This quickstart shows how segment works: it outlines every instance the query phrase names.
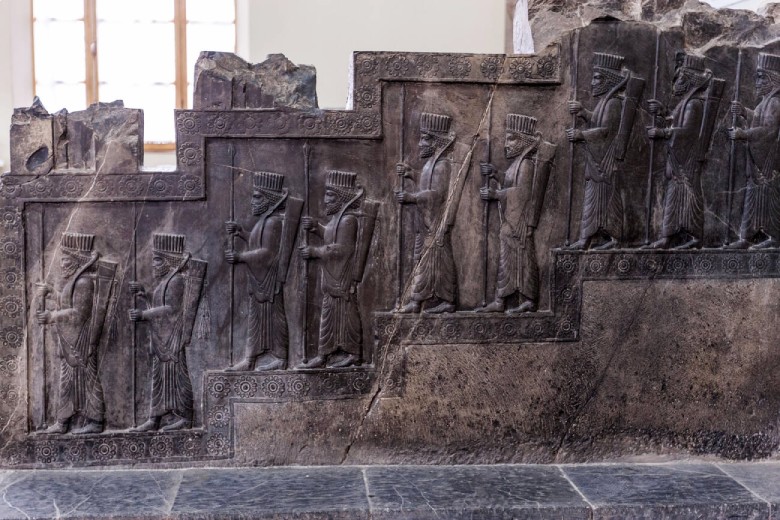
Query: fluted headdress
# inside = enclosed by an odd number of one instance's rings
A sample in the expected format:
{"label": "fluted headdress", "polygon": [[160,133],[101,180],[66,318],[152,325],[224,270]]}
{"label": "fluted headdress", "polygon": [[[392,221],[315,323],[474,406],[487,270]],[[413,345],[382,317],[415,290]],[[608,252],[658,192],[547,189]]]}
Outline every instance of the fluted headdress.
{"label": "fluted headdress", "polygon": [[153,235],[153,251],[159,253],[178,255],[182,255],[185,251],[185,235],[162,233],[157,233]]}
{"label": "fluted headdress", "polygon": [[74,233],[66,232],[61,237],[61,251],[79,260],[82,264],[90,259],[93,248],[95,235],[89,234]]}
{"label": "fluted headdress", "polygon": [[330,188],[334,188],[346,190],[355,190],[357,174],[350,172],[332,170],[327,172],[326,186]]}
{"label": "fluted headdress", "polygon": [[278,193],[282,192],[284,180],[284,176],[280,174],[271,172],[261,171],[253,173],[253,188],[265,191],[270,191]]}
{"label": "fluted headdress", "polygon": [[598,53],[594,53],[593,63],[593,67],[599,69],[605,69],[617,72],[621,71],[623,66],[624,58],[623,56],[596,52]]}
{"label": "fluted headdress", "polygon": [[511,114],[507,114],[506,123],[506,128],[508,132],[519,133],[529,135],[535,135],[537,120],[536,118],[524,115],[509,113]]}
{"label": "fluted headdress", "polygon": [[698,73],[703,73],[707,71],[705,59],[703,57],[690,54],[686,54],[682,61],[682,67],[689,70],[694,71]]}
{"label": "fluted headdress", "polygon": [[450,130],[452,118],[450,116],[430,113],[422,113],[420,121],[420,130],[424,133],[430,133],[447,135]]}
{"label": "fluted headdress", "polygon": [[780,73],[780,56],[766,53],[758,53],[757,68],[761,70],[768,71],[776,73]]}

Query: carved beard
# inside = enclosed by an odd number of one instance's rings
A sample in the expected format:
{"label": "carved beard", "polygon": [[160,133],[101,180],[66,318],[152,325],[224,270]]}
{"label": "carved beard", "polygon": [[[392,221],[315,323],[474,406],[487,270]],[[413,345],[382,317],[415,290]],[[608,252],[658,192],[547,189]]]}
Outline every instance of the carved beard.
{"label": "carved beard", "polygon": [[264,197],[259,201],[253,200],[251,204],[251,211],[254,216],[258,216],[262,215],[267,212],[271,205],[271,201],[268,198]]}
{"label": "carved beard", "polygon": [[534,143],[534,139],[530,136],[522,136],[514,145],[505,145],[505,153],[507,159],[512,159],[519,156],[526,150]]}
{"label": "carved beard", "polygon": [[61,267],[62,274],[63,278],[67,279],[75,275],[78,270],[80,269],[81,265],[77,262],[73,261],[69,267]]}
{"label": "carved beard", "polygon": [[679,97],[685,95],[689,91],[690,87],[690,82],[684,77],[680,80],[674,82],[673,89],[673,95]]}
{"label": "carved beard", "polygon": [[763,97],[769,94],[776,88],[780,85],[780,76],[775,75],[771,75],[765,71],[766,77],[760,81],[756,83],[756,96]]}
{"label": "carved beard", "polygon": [[425,146],[420,148],[420,156],[422,159],[426,159],[431,157],[435,154],[436,150],[436,147],[432,146]]}
{"label": "carved beard", "polygon": [[161,264],[163,265],[153,267],[153,276],[158,279],[162,279],[170,272],[171,268],[167,263]]}
{"label": "carved beard", "polygon": [[326,203],[326,215],[330,216],[335,214],[339,212],[343,205],[343,201],[338,200],[337,201]]}

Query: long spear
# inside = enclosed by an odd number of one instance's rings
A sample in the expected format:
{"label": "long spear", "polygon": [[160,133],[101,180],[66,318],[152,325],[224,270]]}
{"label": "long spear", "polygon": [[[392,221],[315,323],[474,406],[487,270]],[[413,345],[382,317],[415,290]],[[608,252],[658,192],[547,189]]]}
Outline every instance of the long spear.
{"label": "long spear", "polygon": [[[396,310],[400,309],[402,296],[403,283],[402,279],[403,275],[403,253],[403,204],[396,204],[396,211],[397,233],[397,245],[396,280],[397,284],[396,289]],[[401,87],[399,104],[400,106],[399,138],[399,162],[404,162],[405,118],[405,84],[401,83]],[[398,175],[398,188],[400,192],[404,192],[405,184],[404,180],[405,174]]]}
{"label": "long spear", "polygon": [[[575,143],[572,141],[570,145],[569,177],[568,182],[568,200],[567,221],[565,245],[568,246],[570,243],[573,188],[574,169]],[[578,72],[578,58],[580,31],[577,28],[575,31],[571,57],[572,79],[572,100],[577,101]],[[572,128],[576,128],[577,118],[577,114],[572,114]]]}
{"label": "long spear", "polygon": [[[736,140],[732,140],[730,145],[729,168],[729,180],[727,208],[727,223],[725,231],[724,245],[728,244],[730,236],[732,203],[733,203],[733,195],[735,178],[736,160]],[[739,99],[742,59],[742,49],[738,49],[738,53],[734,97],[733,101],[738,103]],[[737,122],[737,113],[732,113],[732,128],[736,128]]]}
{"label": "long spear", "polygon": [[[230,360],[230,366],[233,366],[234,354],[234,328],[233,324],[234,308],[234,292],[235,270],[235,264],[231,263],[229,279],[230,285],[230,302],[229,306],[230,312],[230,336],[229,340]],[[233,143],[229,142],[227,150],[229,155],[230,167],[229,171],[230,175],[230,221],[235,222],[235,181],[234,177],[235,163],[235,149]],[[235,238],[232,233],[229,238],[231,251],[235,251]]]}
{"label": "long spear", "polygon": [[[654,163],[655,147],[655,139],[650,139],[649,162],[647,181],[646,208],[646,220],[644,244],[647,245],[650,243],[650,235],[652,216],[652,200]],[[661,33],[656,29],[655,61],[654,68],[653,90],[652,99],[656,101],[659,66],[659,54]],[[657,110],[651,109],[650,112],[653,122],[652,126],[655,126],[655,121],[657,114]]]}
{"label": "long spear", "polygon": [[[303,276],[302,280],[303,284],[303,293],[304,306],[302,316],[303,346],[302,348],[303,358],[303,364],[308,361],[307,351],[308,327],[308,260],[303,260]],[[305,195],[303,212],[306,217],[310,216],[309,198],[310,156],[310,147],[307,140],[303,146],[304,172],[304,189]],[[302,246],[308,247],[308,232],[304,232],[302,236]]]}
{"label": "long spear", "polygon": [[[131,344],[132,348],[132,380],[131,378],[133,400],[132,401],[133,427],[137,427],[136,408],[136,393],[135,389],[136,385],[137,341],[137,322],[132,320],[132,340]],[[132,202],[133,214],[132,246],[132,280],[137,281],[137,229],[138,223],[137,206],[137,202]],[[133,309],[137,309],[137,294],[132,291],[132,305]]]}
{"label": "long spear", "polygon": [[[489,245],[488,241],[489,225],[489,200],[484,200],[482,218],[483,252],[483,292],[482,307],[484,308],[487,304],[488,280],[488,257]],[[485,140],[485,163],[490,164],[491,160],[491,134],[492,112],[492,103],[488,107],[488,111],[486,127],[487,134]],[[485,188],[489,188],[490,184],[490,176],[485,174],[483,184]]]}

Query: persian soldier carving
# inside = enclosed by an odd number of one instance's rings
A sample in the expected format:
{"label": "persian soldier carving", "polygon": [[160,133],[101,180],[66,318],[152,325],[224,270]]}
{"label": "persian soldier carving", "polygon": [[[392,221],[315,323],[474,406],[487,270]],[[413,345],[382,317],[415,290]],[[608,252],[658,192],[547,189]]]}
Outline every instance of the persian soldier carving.
{"label": "persian soldier carving", "polygon": [[371,201],[361,201],[365,191],[356,184],[357,175],[351,172],[328,171],[324,201],[326,213],[331,219],[323,226],[310,217],[304,217],[302,221],[303,229],[309,231],[322,238],[322,246],[300,246],[300,254],[305,260],[318,259],[320,264],[320,284],[323,294],[317,356],[302,364],[299,368],[314,368],[326,365],[332,368],[346,367],[359,363],[362,358],[362,321],[357,298],[357,289],[364,274],[378,211],[378,203]]}
{"label": "persian soldier carving", "polygon": [[[663,127],[654,126],[648,129],[648,136],[652,139],[666,139],[667,157],[665,176],[667,180],[663,204],[663,220],[661,238],[646,247],[653,248],[668,248],[676,238],[682,239],[675,249],[687,249],[701,246],[704,221],[704,202],[701,180],[703,165],[711,140],[723,87],[723,80],[713,79],[712,72],[706,69],[703,57],[685,55],[676,70],[673,87],[673,95],[682,98],[666,120],[669,126]],[[649,100],[650,113],[662,114],[666,111],[658,100]]]}
{"label": "persian soldier carving", "polygon": [[[230,250],[225,253],[226,260],[232,264],[242,263],[246,265],[248,296],[248,326],[243,359],[229,370],[243,371],[252,370],[262,371],[287,368],[288,356],[288,326],[286,318],[283,288],[286,279],[302,207],[302,200],[291,197],[283,187],[284,175],[270,172],[256,172],[253,177],[252,214],[259,218],[249,234],[238,223],[230,221],[226,223],[227,234],[241,238],[248,245],[245,251]],[[257,360],[262,357],[264,361],[258,365]]]}
{"label": "persian soldier carving", "polygon": [[[756,94],[762,99],[754,110],[745,109],[738,101],[732,102],[731,111],[735,116],[746,119],[747,128],[734,128],[729,130],[730,140],[745,141],[747,146],[746,175],[747,179],[739,239],[726,247],[731,248],[750,248],[759,249],[780,246],[780,186],[778,186],[778,170],[780,170],[780,56],[759,53],[755,80]],[[752,241],[761,236],[764,240],[751,246]]]}
{"label": "persian soldier carving", "polygon": [[[454,312],[457,295],[457,275],[451,242],[450,230],[454,222],[447,221],[448,215],[454,216],[454,211],[447,211],[447,205],[452,167],[451,161],[445,154],[455,141],[455,135],[450,129],[452,120],[449,116],[429,113],[422,113],[420,123],[421,136],[419,143],[420,157],[426,160],[417,185],[417,190],[412,192],[402,189],[395,194],[400,204],[414,204],[417,210],[414,219],[415,240],[414,245],[414,270],[410,301],[399,310],[403,313],[419,312],[427,301],[432,304],[425,312],[432,313]],[[405,163],[398,163],[396,170],[399,175],[408,176],[411,170]]]}
{"label": "persian soldier carving", "polygon": [[[539,270],[535,252],[534,233],[540,218],[556,146],[542,141],[542,135],[536,131],[536,119],[525,115],[508,114],[506,122],[506,140],[505,151],[507,159],[512,161],[503,178],[500,190],[485,185],[479,192],[483,200],[497,200],[499,205],[500,225],[499,237],[500,249],[496,296],[493,302],[477,310],[483,312],[503,312],[506,307],[505,300],[517,293],[519,305],[506,311],[510,313],[531,312],[537,310],[539,287]],[[483,175],[494,177],[496,170],[492,164],[483,163],[480,170]]]}
{"label": "persian soldier carving", "polygon": [[185,251],[185,236],[174,234],[153,234],[153,272],[157,284],[149,302],[144,288],[138,282],[131,282],[130,289],[148,307],[144,310],[134,308],[129,311],[130,320],[148,322],[150,330],[151,350],[151,402],[149,419],[133,431],[150,431],[159,429],[164,418],[168,417],[167,422],[161,429],[166,431],[190,428],[192,424],[193,402],[192,386],[187,363],[187,352],[191,339],[206,274],[207,262],[190,257],[190,253]]}
{"label": "persian soldier carving", "polygon": [[[55,424],[48,428],[47,433],[70,433],[78,434],[102,432],[104,424],[104,395],[98,371],[98,350],[110,304],[117,264],[99,259],[100,255],[93,248],[95,235],[64,232],[61,239],[61,269],[65,284],[61,292],[57,294],[57,310],[45,310],[45,303],[37,313],[37,321],[42,324],[52,324],[61,359],[59,392]],[[52,287],[40,283],[38,296],[42,299],[55,291]],[[81,425],[74,428],[79,420]]]}
{"label": "persian soldier carving", "polygon": [[644,80],[636,77],[628,70],[623,68],[624,57],[595,52],[591,85],[591,96],[600,99],[592,112],[585,110],[579,101],[569,101],[569,111],[588,123],[588,129],[569,128],[565,131],[570,142],[583,142],[585,150],[585,164],[584,173],[585,183],[579,239],[566,249],[578,250],[590,248],[594,239],[601,238],[601,243],[593,249],[610,249],[618,246],[623,237],[623,208],[619,186],[619,167],[624,158],[631,133],[638,103],[644,88]]}

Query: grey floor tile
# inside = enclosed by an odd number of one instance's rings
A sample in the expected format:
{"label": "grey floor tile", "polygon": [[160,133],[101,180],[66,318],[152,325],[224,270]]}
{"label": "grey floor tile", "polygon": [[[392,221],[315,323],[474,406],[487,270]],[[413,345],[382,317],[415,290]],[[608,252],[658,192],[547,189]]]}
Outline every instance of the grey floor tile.
{"label": "grey floor tile", "polygon": [[4,477],[0,483],[2,494],[0,501],[0,519],[22,518],[156,518],[166,515],[171,508],[180,476],[178,471],[72,471],[59,471],[14,472]]}
{"label": "grey floor tile", "polygon": [[320,468],[266,468],[219,470],[189,470],[185,472],[173,509],[175,518],[188,519],[206,518],[210,519],[235,518],[272,519],[355,519],[368,518],[368,505],[362,471],[358,468],[324,467]]}
{"label": "grey floor tile", "polygon": [[432,466],[369,467],[366,471],[373,520],[410,519],[416,520],[439,519],[455,520],[466,519],[483,520],[526,518],[537,519],[559,518],[574,519],[589,517],[589,508],[556,467],[550,466],[456,466],[452,467]]}
{"label": "grey floor tile", "polygon": [[716,466],[708,464],[618,465],[597,465],[567,466],[562,469],[594,507],[593,519],[722,519],[737,520],[768,519],[769,508],[767,503],[759,499],[737,482],[719,470]]}
{"label": "grey floor tile", "polygon": [[718,464],[718,467],[761,498],[771,503],[773,515],[773,518],[780,518],[780,463],[765,463],[746,463]]}

